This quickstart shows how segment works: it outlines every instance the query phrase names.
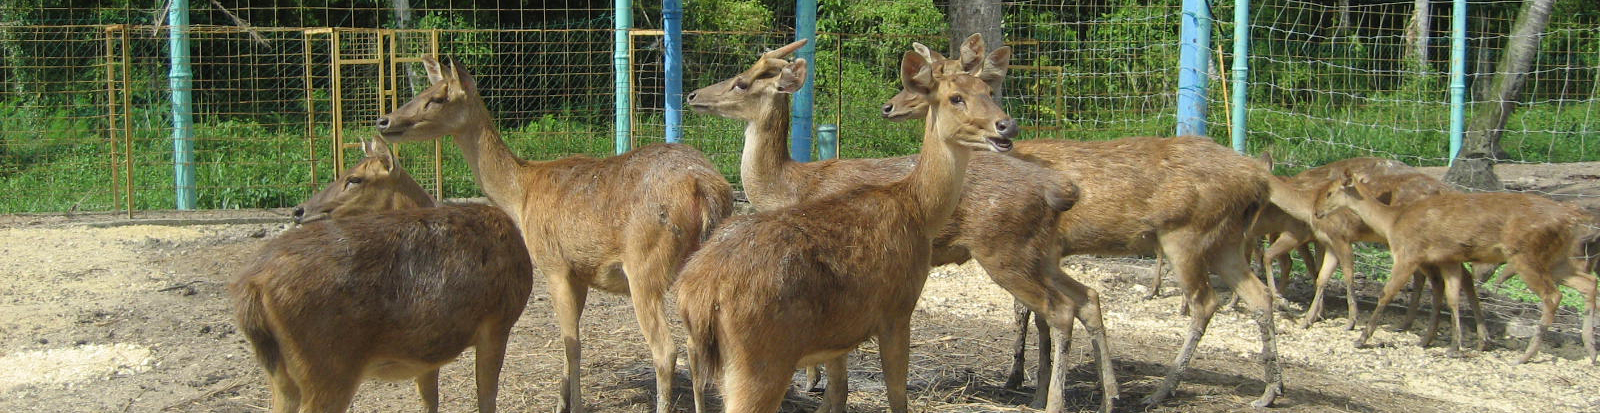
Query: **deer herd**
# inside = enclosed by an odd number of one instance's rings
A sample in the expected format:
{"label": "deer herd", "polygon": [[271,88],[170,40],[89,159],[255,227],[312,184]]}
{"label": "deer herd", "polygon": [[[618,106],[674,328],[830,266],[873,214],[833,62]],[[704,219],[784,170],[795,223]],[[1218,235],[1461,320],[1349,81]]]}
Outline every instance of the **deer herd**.
{"label": "deer herd", "polygon": [[[1020,126],[993,98],[1010,60],[1010,48],[988,51],[975,34],[950,59],[918,43],[903,55],[898,73],[903,89],[882,108],[887,120],[924,119],[920,154],[895,158],[794,162],[788,152],[789,94],[800,89],[812,62],[789,58],[804,40],[762,54],[744,72],[686,95],[692,110],[746,122],[739,177],[755,213],[735,215],[733,189],[701,152],[684,144],[654,144],[603,160],[578,156],[549,161],[520,160],[502,139],[468,69],[447,57],[423,59],[431,86],[375,124],[380,137],[362,144],[367,158],[292,212],[300,226],[271,241],[230,286],[237,323],[267,373],[274,412],[345,412],[363,378],[414,379],[426,411],[437,411],[439,368],[474,347],[478,410],[492,413],[509,335],[530,297],[535,270],[544,276],[565,356],[558,411],[583,412],[580,319],[590,288],[629,297],[654,364],[655,412],[671,412],[678,353],[666,310],[672,290],[687,337],[687,358],[695,411],[708,411],[706,391],[718,383],[722,410],[733,412],[777,412],[798,367],[827,375],[820,412],[846,412],[846,355],[870,338],[876,342],[890,411],[906,413],[911,319],[931,267],[973,260],[1017,301],[1018,344],[1007,387],[1020,387],[1030,315],[1041,333],[1033,408],[1064,411],[1068,352],[1075,321],[1088,333],[1101,387],[1101,411],[1111,411],[1120,395],[1099,293],[1061,270],[1064,255],[1157,256],[1170,267],[1181,288],[1190,328],[1166,376],[1142,402],[1156,405],[1172,395],[1218,308],[1211,275],[1240,297],[1260,333],[1264,391],[1251,405],[1269,407],[1285,390],[1277,349],[1274,302],[1287,283],[1288,253],[1297,249],[1315,273],[1315,293],[1301,325],[1319,319],[1325,286],[1337,268],[1352,280],[1355,242],[1387,243],[1394,258],[1393,272],[1355,345],[1368,343],[1382,309],[1414,278],[1413,298],[1403,327],[1411,325],[1422,288],[1430,285],[1436,306],[1450,308],[1453,333],[1448,354],[1458,356],[1463,337],[1459,304],[1463,293],[1477,315],[1477,349],[1488,342],[1473,275],[1504,263],[1541,299],[1540,334],[1553,323],[1563,284],[1584,294],[1583,339],[1592,363],[1597,244],[1594,218],[1573,206],[1524,193],[1462,193],[1397,161],[1373,158],[1345,159],[1288,177],[1271,175],[1271,160],[1244,157],[1203,137],[1133,137],[1107,141],[1019,140]],[[439,139],[451,135],[491,205],[437,203],[399,166],[388,143]],[[1350,329],[1358,325],[1354,282],[1345,282]],[[1516,362],[1526,362],[1540,351],[1536,334]],[[1264,265],[1266,284],[1252,272],[1252,255],[1280,270]],[[1438,326],[1439,312],[1430,311],[1424,347]]]}

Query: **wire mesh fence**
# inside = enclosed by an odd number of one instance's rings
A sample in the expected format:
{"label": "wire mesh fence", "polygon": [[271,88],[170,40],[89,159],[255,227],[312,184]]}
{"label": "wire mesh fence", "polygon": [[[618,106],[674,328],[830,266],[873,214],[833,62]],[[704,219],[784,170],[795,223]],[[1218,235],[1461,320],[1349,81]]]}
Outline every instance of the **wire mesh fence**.
{"label": "wire mesh fence", "polygon": [[[372,134],[371,118],[405,101],[426,83],[415,57],[434,51],[453,54],[476,74],[487,102],[513,148],[530,159],[612,154],[612,23],[607,5],[552,0],[525,5],[456,1],[418,1],[403,10],[381,3],[310,7],[245,2],[230,10],[209,3],[196,6],[192,34],[200,199],[202,208],[273,207],[292,205],[358,155],[351,141]],[[168,208],[172,205],[170,104],[167,95],[167,29],[159,12],[125,5],[67,5],[0,6],[1,104],[0,187],[20,194],[0,206],[5,212]],[[1427,166],[1447,163],[1448,7],[1434,4],[1420,33],[1414,27],[1415,2],[1323,2],[1264,0],[1251,5],[1249,152],[1271,151],[1290,172],[1350,156],[1375,155]],[[1024,124],[1029,138],[1096,139],[1172,133],[1176,100],[1179,0],[1085,2],[1021,0],[1003,2],[1004,30],[1014,53],[1002,103]],[[915,152],[919,128],[882,121],[877,109],[897,88],[895,70],[900,54],[915,40],[947,51],[948,5],[943,0],[821,2],[816,61],[816,123],[839,124],[843,157],[883,157]],[[1600,30],[1594,15],[1559,12],[1548,28],[1524,95],[1503,139],[1511,163],[1594,161],[1599,152],[1594,119],[1600,88]],[[762,51],[792,39],[793,4],[747,0],[704,0],[685,4],[685,90],[709,85],[744,69]],[[661,13],[658,4],[640,4],[628,42],[634,144],[661,141],[664,134]],[[1516,16],[1518,1],[1472,1],[1469,64],[1474,103],[1487,104],[1484,90]],[[428,187],[449,198],[478,193],[452,144],[400,144],[404,164]],[[735,182],[743,125],[709,115],[685,113],[685,141],[706,153]],[[1214,4],[1213,42],[1211,132],[1226,138],[1231,3]]]}

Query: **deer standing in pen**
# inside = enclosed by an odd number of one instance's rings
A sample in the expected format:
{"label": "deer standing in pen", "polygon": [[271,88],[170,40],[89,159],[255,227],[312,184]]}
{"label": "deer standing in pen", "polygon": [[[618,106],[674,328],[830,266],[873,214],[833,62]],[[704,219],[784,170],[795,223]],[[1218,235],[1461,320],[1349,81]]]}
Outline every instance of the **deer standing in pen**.
{"label": "deer standing in pen", "polygon": [[[1394,259],[1393,273],[1355,346],[1363,347],[1375,328],[1379,314],[1413,273],[1421,268],[1432,267],[1441,273],[1455,328],[1449,354],[1458,356],[1462,337],[1458,302],[1462,287],[1473,282],[1463,271],[1460,264],[1467,262],[1509,263],[1541,301],[1541,318],[1538,333],[1532,337],[1526,351],[1514,361],[1518,364],[1528,361],[1539,349],[1543,334],[1553,321],[1561,296],[1557,285],[1567,285],[1583,294],[1586,300],[1582,337],[1592,363],[1596,355],[1593,336],[1596,293],[1596,276],[1577,273],[1578,263],[1569,256],[1588,219],[1575,207],[1535,195],[1519,193],[1443,193],[1402,205],[1395,205],[1396,191],[1375,186],[1371,179],[1345,172],[1338,183],[1328,187],[1323,203],[1317,206],[1317,214],[1323,217],[1341,208],[1352,211],[1388,239]],[[1480,351],[1486,340],[1480,327]]]}
{"label": "deer standing in pen", "polygon": [[[1054,236],[1057,214],[1070,206],[1076,190],[1070,183],[1058,182],[1053,172],[1004,155],[977,151],[968,164],[965,185],[953,215],[933,240],[932,266],[977,259],[991,278],[1028,306],[1043,311],[1039,320],[1056,324],[1064,337],[1054,349],[1047,345],[1040,350],[1065,354],[1075,318],[1083,323],[1094,341],[1106,394],[1103,404],[1108,411],[1117,393],[1096,292],[1062,273],[1055,263],[1060,255]],[[689,93],[688,102],[692,109],[748,122],[741,173],[747,194],[759,211],[772,211],[856,189],[863,184],[888,184],[908,175],[919,162],[911,156],[881,159],[840,159],[803,163],[791,161],[788,152],[789,94],[798,89],[808,67],[806,60],[787,61],[783,59],[804,44],[804,39],[762,55],[753,66],[733,78]],[[923,48],[918,53],[931,63],[923,68],[942,71],[941,76],[977,75],[980,79],[1004,68],[1010,49],[1002,49],[985,60],[949,61]],[[1054,412],[1065,408],[1060,385],[1064,376],[1052,380],[1050,363],[1043,363],[1034,404]],[[845,398],[844,359],[829,360],[829,382],[822,411],[843,411]],[[983,56],[982,40],[975,35],[966,42],[967,56]],[[1055,366],[1054,371],[1066,373],[1066,366]]]}
{"label": "deer standing in pen", "polygon": [[[1277,359],[1272,295],[1261,281],[1250,273],[1244,254],[1246,226],[1268,199],[1269,172],[1264,165],[1201,137],[1154,138],[1138,137],[1105,141],[1074,141],[1041,139],[1018,141],[1010,155],[1053,169],[1079,187],[1079,200],[1057,221],[1064,254],[1149,255],[1159,251],[1170,263],[1183,289],[1190,310],[1191,323],[1185,342],[1165,380],[1143,402],[1154,405],[1169,397],[1185,370],[1218,305],[1207,273],[1215,273],[1243,297],[1261,333],[1265,391],[1252,405],[1269,406],[1283,392],[1282,371]],[[904,90],[885,105],[885,117],[924,115],[928,100]]]}
{"label": "deer standing in pen", "polygon": [[[685,266],[678,290],[678,303],[689,335],[690,367],[697,411],[706,411],[703,398],[706,385],[721,373],[726,411],[739,413],[776,411],[782,400],[793,368],[836,360],[869,338],[877,338],[891,412],[907,412],[906,386],[910,340],[910,318],[930,268],[931,244],[957,209],[965,181],[965,170],[974,150],[1010,150],[1018,125],[992,101],[989,87],[977,78],[982,67],[954,74],[925,69],[931,62],[916,52],[906,52],[899,72],[906,88],[931,97],[921,152],[912,171],[901,180],[882,185],[868,185],[790,206],[729,219]],[[781,66],[754,74],[784,82]],[[734,78],[727,87],[748,87],[750,79]],[[830,384],[843,375],[830,375]]]}
{"label": "deer standing in pen", "polygon": [[566,356],[560,394],[561,412],[583,412],[580,379],[579,320],[589,289],[629,295],[652,356],[656,381],[656,412],[670,411],[676,348],[669,331],[663,301],[683,262],[720,221],[732,213],[732,188],[699,151],[680,144],[653,144],[617,156],[600,159],[578,156],[543,162],[521,160],[512,154],[498,132],[469,72],[451,60],[423,58],[432,85],[399,109],[378,119],[377,130],[390,141],[432,140],[451,134],[486,196],[516,221],[533,263],[546,276]]}
{"label": "deer standing in pen", "polygon": [[473,205],[437,207],[395,162],[380,141],[363,145],[369,156],[299,208],[318,211],[302,227],[288,231],[262,248],[260,256],[229,285],[240,331],[251,344],[270,381],[274,412],[346,412],[363,378],[414,379],[426,412],[438,412],[438,371],[468,347],[476,347],[477,406],[480,412],[494,412],[499,376],[510,330],[522,313],[531,290],[533,270],[515,226],[506,215],[489,206]]}

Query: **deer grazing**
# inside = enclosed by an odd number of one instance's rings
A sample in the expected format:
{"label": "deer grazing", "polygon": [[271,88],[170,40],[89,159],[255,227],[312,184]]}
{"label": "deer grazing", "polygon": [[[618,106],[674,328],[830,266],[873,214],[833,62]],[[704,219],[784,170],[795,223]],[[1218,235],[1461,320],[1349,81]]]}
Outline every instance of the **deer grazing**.
{"label": "deer grazing", "polygon": [[1596,285],[1596,276],[1576,272],[1579,264],[1568,255],[1583,235],[1583,226],[1588,219],[1575,207],[1535,195],[1516,193],[1442,193],[1404,205],[1395,205],[1396,190],[1376,186],[1372,179],[1346,172],[1338,183],[1327,188],[1324,203],[1316,207],[1319,218],[1341,208],[1352,211],[1389,241],[1394,260],[1392,275],[1355,346],[1363,347],[1373,331],[1379,314],[1415,271],[1428,267],[1440,272],[1456,329],[1448,354],[1458,355],[1462,337],[1458,302],[1462,287],[1473,283],[1459,265],[1466,262],[1509,263],[1541,301],[1542,314],[1538,334],[1531,338],[1527,349],[1514,363],[1523,363],[1537,353],[1544,333],[1552,323],[1561,296],[1556,286],[1564,284],[1584,294],[1586,301],[1583,325],[1583,340],[1592,363],[1596,354],[1593,338]]}
{"label": "deer grazing", "polygon": [[519,160],[501,138],[469,72],[451,59],[423,58],[432,85],[403,106],[377,120],[377,129],[386,139],[399,142],[437,139],[451,134],[486,196],[516,222],[532,261],[546,277],[565,351],[565,374],[561,382],[560,409],[564,412],[581,412],[579,320],[589,289],[629,295],[652,355],[656,379],[656,412],[670,412],[672,376],[677,355],[663,307],[664,295],[676,278],[678,268],[718,223],[732,213],[732,188],[699,151],[679,144],[648,145],[615,157],[599,159],[577,156],[542,162]]}
{"label": "deer grazing", "polygon": [[[1042,311],[1039,321],[1054,324],[1064,337],[1052,347],[1046,339],[1040,351],[1056,351],[1065,356],[1075,318],[1085,324],[1095,345],[1105,390],[1104,407],[1108,410],[1118,396],[1096,292],[1062,273],[1056,263],[1060,256],[1055,234],[1057,213],[1069,207],[1077,189],[1069,183],[1059,181],[1053,172],[1004,155],[978,151],[970,156],[963,191],[947,224],[933,234],[931,265],[940,265],[977,259],[995,282],[1012,293],[1028,307]],[[920,165],[920,159],[908,157],[882,159],[840,159],[803,163],[791,161],[788,152],[789,94],[798,89],[808,67],[806,60],[787,61],[786,57],[805,43],[801,40],[762,55],[751,67],[733,78],[689,93],[688,102],[692,109],[748,122],[741,173],[747,193],[759,211],[775,211],[857,190],[862,184],[885,185],[896,182]],[[918,55],[927,63],[918,70],[938,70],[941,77],[976,77],[981,80],[1004,68],[1010,49],[998,50],[982,63],[949,61],[919,45]],[[1064,409],[1061,383],[1066,366],[1053,366],[1062,376],[1051,379],[1052,365],[1043,362],[1034,404],[1054,412]],[[843,411],[845,398],[843,359],[830,361],[829,379],[823,411]],[[964,55],[983,55],[982,39],[975,36],[967,40]]]}
{"label": "deer grazing", "polygon": [[[414,379],[426,412],[438,412],[438,371],[468,347],[475,347],[478,411],[494,412],[501,366],[511,328],[522,313],[532,286],[532,267],[513,221],[495,208],[478,205],[433,207],[431,198],[416,199],[398,195],[423,193],[378,142],[366,146],[368,157],[300,208],[319,211],[311,222],[268,243],[254,262],[229,286],[240,331],[252,345],[258,361],[269,375],[274,412],[346,412],[363,378]],[[395,189],[408,182],[417,192]]]}
{"label": "deer grazing", "polygon": [[[691,371],[697,411],[704,411],[704,387],[721,373],[726,412],[769,412],[778,410],[794,367],[829,361],[831,383],[844,380],[835,361],[867,339],[877,337],[891,412],[907,412],[906,386],[910,340],[910,318],[928,274],[933,253],[931,244],[957,209],[965,182],[965,171],[974,150],[1010,150],[1018,125],[991,99],[989,87],[977,78],[982,66],[955,74],[925,68],[941,63],[907,51],[899,72],[906,88],[925,95],[930,103],[921,152],[908,176],[885,185],[868,185],[790,206],[729,219],[685,266],[678,288],[678,304],[688,332]],[[725,87],[749,89],[755,79],[775,78],[785,84],[783,70],[805,70],[785,64],[770,68],[759,62],[755,78],[736,77]]]}

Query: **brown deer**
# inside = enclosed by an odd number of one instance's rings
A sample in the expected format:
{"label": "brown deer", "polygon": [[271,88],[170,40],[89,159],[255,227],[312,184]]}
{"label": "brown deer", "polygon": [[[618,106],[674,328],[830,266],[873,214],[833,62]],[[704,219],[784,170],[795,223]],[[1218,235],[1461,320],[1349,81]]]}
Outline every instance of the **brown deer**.
{"label": "brown deer", "polygon": [[401,168],[385,141],[380,136],[369,141],[361,141],[365,158],[345,174],[301,204],[292,208],[292,218],[295,223],[305,224],[324,219],[355,215],[371,212],[400,210],[439,206],[423,187]]}
{"label": "brown deer", "polygon": [[[1420,172],[1401,162],[1379,158],[1361,157],[1341,160],[1304,171],[1292,177],[1272,177],[1272,204],[1286,214],[1309,224],[1313,238],[1322,246],[1323,254],[1315,279],[1316,291],[1301,323],[1302,327],[1308,327],[1320,318],[1325,288],[1336,267],[1342,267],[1346,281],[1346,296],[1350,320],[1346,327],[1353,330],[1358,309],[1356,305],[1353,242],[1385,242],[1384,238],[1376,233],[1351,211],[1336,211],[1324,217],[1315,216],[1316,205],[1327,187],[1335,182],[1345,171],[1364,176],[1422,176]],[[1414,182],[1410,189],[1397,193],[1396,202],[1407,203],[1450,190],[1438,181],[1425,179]],[[1303,234],[1292,237],[1304,238]]]}
{"label": "brown deer", "polygon": [[578,156],[543,162],[521,160],[512,154],[498,132],[469,72],[451,60],[427,57],[423,60],[432,85],[405,105],[378,119],[377,129],[386,139],[399,142],[437,139],[451,134],[486,196],[516,221],[533,263],[546,276],[565,351],[565,374],[561,382],[560,409],[566,412],[583,412],[580,379],[579,319],[590,288],[630,296],[653,359],[657,386],[656,411],[669,412],[676,352],[663,307],[664,294],[675,280],[678,268],[720,221],[732,213],[732,188],[699,151],[680,144],[651,144],[618,156],[600,159]]}
{"label": "brown deer", "polygon": [[1329,186],[1323,204],[1317,206],[1317,215],[1325,216],[1341,207],[1352,211],[1388,240],[1394,260],[1391,277],[1355,346],[1364,347],[1375,327],[1379,314],[1415,271],[1424,267],[1433,267],[1441,273],[1455,328],[1449,354],[1458,356],[1462,336],[1458,302],[1462,287],[1473,282],[1463,271],[1460,264],[1467,262],[1509,263],[1541,301],[1542,313],[1539,331],[1531,340],[1526,351],[1514,363],[1523,363],[1537,353],[1544,333],[1553,321],[1561,296],[1556,286],[1564,284],[1584,294],[1586,301],[1582,338],[1592,363],[1596,354],[1593,338],[1596,285],[1595,276],[1576,272],[1578,264],[1569,255],[1580,238],[1587,218],[1575,207],[1535,195],[1516,193],[1442,193],[1401,206],[1395,204],[1396,189],[1376,187],[1373,180],[1346,172],[1339,183]]}
{"label": "brown deer", "polygon": [[[398,195],[422,192],[384,150],[368,145],[368,157],[303,206],[316,212],[316,222],[289,231],[264,246],[258,258],[229,286],[240,331],[250,343],[270,379],[274,412],[346,412],[363,378],[414,379],[426,412],[438,411],[438,371],[468,347],[475,347],[478,411],[494,413],[499,376],[510,330],[522,313],[531,290],[533,269],[514,223],[505,214],[489,206],[469,205],[428,208],[433,202]],[[398,189],[407,181],[417,192]]]}
{"label": "brown deer", "polygon": [[[891,412],[907,412],[906,385],[910,338],[909,321],[929,271],[933,253],[931,244],[957,209],[965,181],[965,171],[974,150],[1009,150],[1018,125],[992,100],[989,87],[977,78],[982,66],[954,74],[924,68],[937,63],[915,52],[905,52],[900,71],[905,87],[928,97],[930,103],[921,152],[905,178],[885,185],[864,185],[834,195],[729,220],[685,266],[677,297],[689,336],[690,366],[697,410],[704,411],[703,388],[721,372],[726,412],[768,412],[778,410],[793,368],[825,361],[830,363],[830,385],[844,378],[835,362],[866,339],[877,337]],[[761,71],[754,78],[736,77],[725,87],[749,89],[752,80],[766,76],[781,80],[784,65]]]}
{"label": "brown deer", "polygon": [[[1105,406],[1108,410],[1117,394],[1096,292],[1062,273],[1054,263],[1061,257],[1055,235],[1057,213],[1069,207],[1077,189],[1069,183],[1059,182],[1054,172],[998,153],[976,152],[968,164],[964,188],[953,215],[933,240],[932,266],[977,259],[995,282],[1015,295],[1019,301],[1046,314],[1039,321],[1066,325],[1057,327],[1066,338],[1071,336],[1073,318],[1082,321],[1093,338],[1106,391]],[[789,93],[797,90],[808,66],[805,60],[786,61],[785,57],[804,44],[804,39],[762,55],[749,69],[730,79],[689,93],[688,104],[696,110],[748,122],[741,174],[751,201],[762,211],[771,211],[854,190],[864,184],[890,184],[909,174],[918,162],[913,156],[882,159],[840,159],[803,163],[791,161],[788,152]],[[1051,393],[1051,364],[1043,362],[1034,404],[1055,411],[1065,408],[1060,387]],[[844,408],[844,376],[841,359],[837,370],[830,370],[824,410]],[[934,65],[947,65],[942,76],[973,75],[958,62],[948,61],[924,48],[918,53]],[[975,72],[980,79],[1005,64],[1010,49],[1003,49]],[[1055,347],[1045,340],[1040,351],[1057,351],[1064,355],[1069,343],[1064,339]],[[982,55],[982,38],[972,37],[967,46]],[[1066,373],[1065,366],[1055,366],[1055,371]]]}
{"label": "brown deer", "polygon": [[[1189,334],[1167,377],[1143,403],[1156,404],[1168,397],[1175,388],[1217,306],[1207,273],[1215,272],[1241,296],[1254,314],[1262,335],[1266,387],[1262,396],[1251,405],[1269,406],[1282,391],[1281,367],[1277,361],[1271,295],[1261,281],[1250,274],[1244,258],[1244,232],[1255,211],[1267,202],[1269,173],[1265,166],[1201,137],[1161,138],[1138,137],[1098,142],[1035,139],[1017,142],[1011,155],[1053,169],[1080,188],[1078,201],[1060,217],[1058,235],[1066,254],[1147,255],[1159,253],[1170,262],[1184,289],[1187,303],[1192,309]],[[892,119],[925,113],[927,101],[903,91],[885,105],[884,116]]]}

